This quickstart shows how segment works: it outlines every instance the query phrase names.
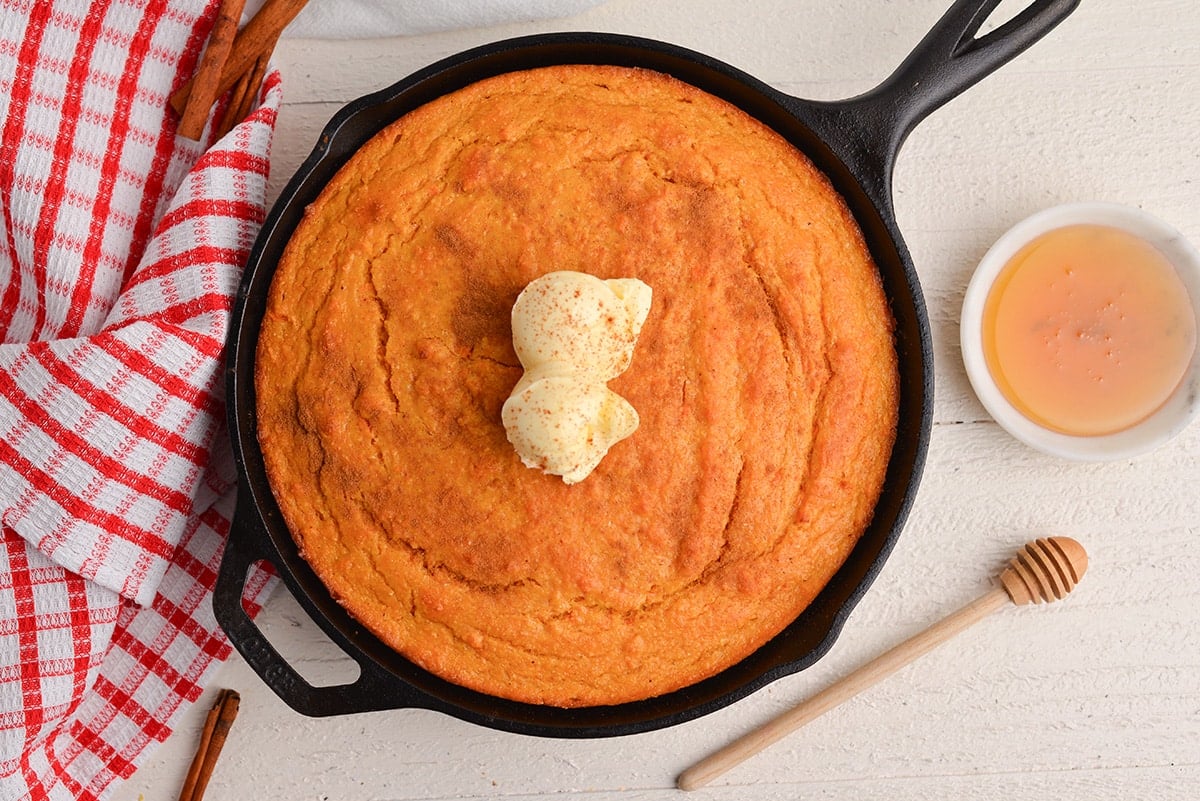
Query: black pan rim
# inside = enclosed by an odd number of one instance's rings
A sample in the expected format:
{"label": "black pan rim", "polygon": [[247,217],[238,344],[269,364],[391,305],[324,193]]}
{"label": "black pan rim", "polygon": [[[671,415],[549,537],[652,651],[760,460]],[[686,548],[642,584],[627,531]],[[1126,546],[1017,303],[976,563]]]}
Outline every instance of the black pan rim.
{"label": "black pan rim", "polygon": [[[802,118],[808,106],[715,59],[665,42],[622,35],[587,32],[546,34],[504,40],[451,56],[388,87],[349,103],[330,120],[309,158],[299,168],[273,206],[252,251],[231,321],[227,374],[229,423],[239,475],[239,523],[254,530],[262,557],[274,563],[288,588],[320,626],[368,670],[371,665],[411,686],[414,676],[399,676],[390,648],[363,647],[363,632],[353,621],[330,619],[328,604],[314,602],[312,581],[286,545],[278,540],[280,518],[272,497],[251,481],[251,473],[259,468],[253,422],[253,382],[242,373],[252,363],[258,325],[250,306],[269,284],[271,244],[290,231],[284,218],[327,180],[366,139],[350,128],[381,109],[414,106],[478,79],[478,70],[494,74],[554,63],[614,63],[666,72],[695,85],[698,74],[711,76],[703,89],[738,104],[761,120],[764,114],[775,119],[808,130],[810,140],[819,138]],[[617,706],[562,710],[519,703],[445,685],[434,677],[418,676],[420,686],[399,694],[397,707],[422,706],[490,727],[543,736],[597,737],[630,734],[674,725],[716,711],[784,676],[811,666],[832,647],[852,611],[873,582],[896,543],[912,506],[924,464],[932,418],[932,343],[920,287],[889,207],[860,188],[885,235],[901,275],[890,278],[907,289],[904,309],[916,324],[917,378],[901,397],[917,394],[902,417],[906,450],[900,472],[900,497],[893,503],[885,529],[870,538],[873,551],[856,572],[851,586],[839,588],[840,603],[823,613],[824,636],[801,658],[765,665],[734,685],[713,688],[723,674],[659,698]],[[823,172],[832,159],[848,170],[832,151],[821,154]],[[853,213],[863,226],[858,208]],[[317,714],[340,714],[337,709]]]}

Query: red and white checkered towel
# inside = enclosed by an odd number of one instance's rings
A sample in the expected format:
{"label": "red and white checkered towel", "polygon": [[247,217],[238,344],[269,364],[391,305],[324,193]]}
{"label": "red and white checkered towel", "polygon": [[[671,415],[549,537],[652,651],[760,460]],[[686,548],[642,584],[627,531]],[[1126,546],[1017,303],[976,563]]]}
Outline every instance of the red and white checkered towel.
{"label": "red and white checkered towel", "polygon": [[[215,13],[215,0],[0,0],[0,798],[99,799],[115,780],[131,774],[149,745],[166,738],[182,708],[194,700],[230,648],[214,621],[209,600],[232,510],[235,474],[224,428],[222,349],[239,274],[264,214],[270,144],[280,98],[279,73],[269,75],[258,110],[218,144],[177,139],[167,96],[193,72]],[[249,591],[255,601],[269,579],[259,575]]]}

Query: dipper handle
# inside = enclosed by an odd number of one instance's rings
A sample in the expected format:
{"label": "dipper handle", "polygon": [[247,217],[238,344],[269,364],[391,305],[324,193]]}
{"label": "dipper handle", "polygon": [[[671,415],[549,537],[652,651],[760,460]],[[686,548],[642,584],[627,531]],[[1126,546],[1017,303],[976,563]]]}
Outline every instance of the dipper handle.
{"label": "dipper handle", "polygon": [[676,786],[684,791],[697,789],[802,726],[870,687],[956,635],[1009,602],[1020,605],[1061,599],[1074,588],[1087,568],[1087,553],[1075,539],[1054,537],[1027,543],[1000,576],[1000,585],[938,622],[876,658],[809,699],[695,764],[679,775]]}

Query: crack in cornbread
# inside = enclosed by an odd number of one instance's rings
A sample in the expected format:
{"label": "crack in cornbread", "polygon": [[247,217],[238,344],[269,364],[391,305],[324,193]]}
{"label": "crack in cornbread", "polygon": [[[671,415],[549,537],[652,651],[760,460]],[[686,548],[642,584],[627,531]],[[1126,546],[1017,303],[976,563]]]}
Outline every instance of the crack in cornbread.
{"label": "crack in cornbread", "polygon": [[[871,518],[895,436],[898,384],[891,318],[874,265],[842,200],[809,161],[772,131],[725,102],[661,74],[615,67],[565,66],[500,75],[434,101],[396,121],[354,155],[306,212],[277,268],[262,325],[256,363],[259,439],[274,493],[302,555],[352,616],[413,662],[453,682],[504,698],[564,707],[620,703],[655,696],[704,679],[747,656],[796,618],[840,567]],[[637,277],[654,288],[655,299],[630,365],[610,386],[638,409],[641,426],[578,485],[524,467],[507,440],[499,411],[521,373],[509,330],[509,310],[526,283],[553,270],[578,270],[602,278]]]}

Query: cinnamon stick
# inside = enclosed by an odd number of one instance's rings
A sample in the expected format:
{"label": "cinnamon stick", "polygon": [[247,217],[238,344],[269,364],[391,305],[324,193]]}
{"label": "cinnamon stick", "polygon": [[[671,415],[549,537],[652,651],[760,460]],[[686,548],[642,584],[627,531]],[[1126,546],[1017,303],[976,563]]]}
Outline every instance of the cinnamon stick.
{"label": "cinnamon stick", "polygon": [[243,74],[235,85],[230,100],[223,115],[219,128],[218,138],[224,136],[237,124],[248,116],[260,92],[273,47],[258,57],[250,71]]}
{"label": "cinnamon stick", "polygon": [[233,119],[235,124],[248,116],[260,92],[267,70],[270,55],[272,51],[268,50],[258,57],[252,70],[249,74],[248,91],[236,109]]}
{"label": "cinnamon stick", "polygon": [[[220,73],[215,99],[234,86],[241,75],[251,68],[259,56],[270,51],[284,29],[306,5],[307,0],[266,0],[257,13],[253,16],[236,36]],[[172,95],[170,102],[176,112],[183,114],[197,85],[197,76],[190,80]]]}
{"label": "cinnamon stick", "polygon": [[218,86],[224,67],[236,37],[245,0],[222,0],[197,72],[193,80],[194,87],[182,112],[178,130],[180,135],[196,141],[201,137],[209,111],[220,93]]}
{"label": "cinnamon stick", "polygon": [[240,703],[240,695],[235,691],[222,688],[206,718],[199,745],[179,796],[179,801],[201,801],[202,798],[230,729],[237,715]]}
{"label": "cinnamon stick", "polygon": [[250,90],[249,84],[251,77],[250,73],[243,73],[231,90],[229,99],[216,131],[215,139],[219,140],[227,134],[236,123],[234,113],[236,108],[242,105]]}

